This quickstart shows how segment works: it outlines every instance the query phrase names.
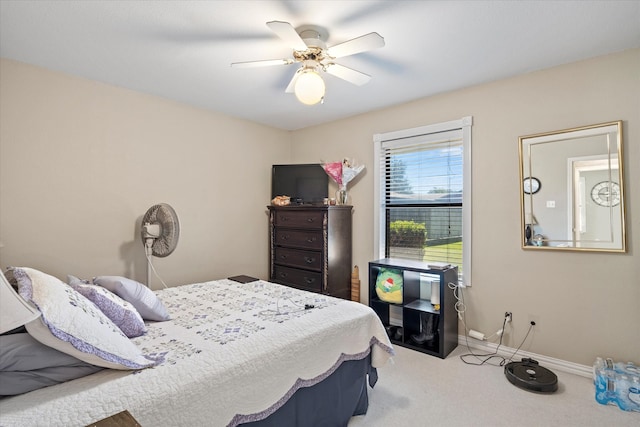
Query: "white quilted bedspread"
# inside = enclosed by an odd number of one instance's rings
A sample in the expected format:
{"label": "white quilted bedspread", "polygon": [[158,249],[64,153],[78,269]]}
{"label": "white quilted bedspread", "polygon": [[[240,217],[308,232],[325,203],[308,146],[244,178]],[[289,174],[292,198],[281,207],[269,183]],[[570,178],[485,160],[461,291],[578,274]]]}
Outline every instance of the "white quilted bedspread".
{"label": "white quilted bedspread", "polygon": [[[134,372],[107,370],[79,379],[18,396],[0,400],[0,426],[83,426],[126,409],[144,426],[226,426],[253,420],[256,414],[268,414],[279,407],[291,393],[302,386],[312,385],[325,378],[345,360],[361,359],[371,352],[373,367],[382,366],[394,353],[381,322],[370,308],[361,304],[298,290],[263,281],[242,284],[225,279],[217,281],[175,287],[156,292],[173,318],[168,322],[148,323],[148,334],[132,340],[148,355],[162,355],[166,361],[157,367]],[[305,304],[314,305],[305,311]]]}

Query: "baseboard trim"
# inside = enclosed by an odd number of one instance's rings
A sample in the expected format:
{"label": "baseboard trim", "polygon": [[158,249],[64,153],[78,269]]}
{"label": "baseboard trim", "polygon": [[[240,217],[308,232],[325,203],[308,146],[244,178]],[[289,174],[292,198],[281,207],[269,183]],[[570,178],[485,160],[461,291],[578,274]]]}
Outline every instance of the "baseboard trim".
{"label": "baseboard trim", "polygon": [[[561,371],[589,378],[593,377],[593,371],[592,367],[571,362],[539,354],[518,350],[514,360],[519,361],[523,358],[530,358],[538,361],[540,365],[548,369]],[[463,335],[458,335],[458,344],[462,346],[468,346],[472,348],[477,349],[485,353],[495,353],[498,345],[494,343],[490,343],[472,338],[467,338]],[[497,354],[504,357],[510,357],[517,350],[503,345],[497,350]]]}

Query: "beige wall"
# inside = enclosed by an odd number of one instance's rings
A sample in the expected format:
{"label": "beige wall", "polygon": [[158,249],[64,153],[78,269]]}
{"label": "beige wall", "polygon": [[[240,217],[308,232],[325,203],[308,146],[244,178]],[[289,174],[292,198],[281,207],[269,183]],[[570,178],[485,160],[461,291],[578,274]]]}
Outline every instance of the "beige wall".
{"label": "beige wall", "polygon": [[[172,256],[154,262],[169,286],[245,273],[267,279],[267,220],[265,209],[269,196],[271,163],[310,162],[353,157],[366,165],[366,170],[350,188],[354,206],[354,263],[360,266],[363,285],[367,282],[366,263],[373,258],[373,134],[473,116],[473,287],[465,291],[468,325],[489,334],[498,329],[505,310],[514,312],[513,329],[505,343],[516,348],[526,331],[530,315],[539,323],[525,350],[588,365],[597,354],[640,363],[640,263],[633,249],[639,247],[638,183],[640,179],[640,49],[437,96],[325,125],[289,133],[153,97],[4,60],[0,62],[0,242],[0,267],[23,265],[41,269],[64,279],[67,273],[85,277],[100,274],[121,274],[144,281],[145,267],[138,227],[142,215],[153,203],[168,202],[179,212],[182,226],[180,243]],[[625,254],[526,252],[520,248],[518,156],[517,137],[522,135],[620,119],[624,120],[629,252]],[[155,278],[153,288],[161,287]]]}
{"label": "beige wall", "polygon": [[[467,309],[466,318],[469,327],[490,334],[501,328],[504,311],[513,311],[513,330],[506,337],[505,345],[516,348],[524,337],[531,317],[537,321],[535,331],[523,348],[529,351],[590,366],[597,355],[640,362],[640,260],[637,251],[640,246],[640,189],[640,49],[555,68],[428,98],[293,133],[292,160],[302,162],[353,157],[366,165],[366,174],[350,189],[355,207],[354,220],[354,263],[360,266],[362,283],[367,283],[367,262],[375,256],[373,248],[373,134],[392,131],[473,116],[472,145],[473,178],[472,195],[472,240],[473,286],[464,292]],[[628,254],[531,252],[520,249],[520,230],[518,152],[518,136],[610,121],[623,119],[627,203]]]}
{"label": "beige wall", "polygon": [[[158,98],[2,59],[0,63],[0,241],[5,245],[0,250],[0,268],[15,265],[35,267],[64,279],[70,274],[82,277],[105,274],[125,275],[145,282],[146,271],[143,248],[139,235],[139,222],[148,208],[159,202],[170,203],[178,213],[181,223],[180,241],[174,254],[153,261],[165,283],[172,285],[244,274],[267,278],[268,240],[266,206],[269,202],[271,163],[288,163],[290,154],[290,133]],[[160,280],[153,278],[152,288],[161,288]]]}

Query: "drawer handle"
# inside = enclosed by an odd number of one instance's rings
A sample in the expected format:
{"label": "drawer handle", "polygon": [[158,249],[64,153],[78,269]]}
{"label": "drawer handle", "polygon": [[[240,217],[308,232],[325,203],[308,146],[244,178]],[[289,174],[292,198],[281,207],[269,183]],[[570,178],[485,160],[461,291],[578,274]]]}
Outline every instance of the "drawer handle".
{"label": "drawer handle", "polygon": [[289,239],[289,235],[282,235],[281,238],[281,240],[285,240],[285,241]]}
{"label": "drawer handle", "polygon": [[315,258],[311,257],[305,257],[304,259],[307,264],[313,264],[311,263],[315,262]]}
{"label": "drawer handle", "polygon": [[281,272],[279,273],[281,274],[279,274],[281,278],[285,278],[289,275],[287,273]]}
{"label": "drawer handle", "polygon": [[308,223],[312,223],[314,222],[314,218],[310,218],[312,217],[308,218],[307,217],[307,221]]}
{"label": "drawer handle", "polygon": [[289,217],[283,216],[281,218],[282,221],[288,221],[289,219]]}
{"label": "drawer handle", "polygon": [[285,260],[289,257],[288,256],[284,254],[281,254],[280,257],[280,259]]}
{"label": "drawer handle", "polygon": [[311,284],[315,282],[315,279],[313,278],[309,278],[305,277],[304,279],[307,284]]}
{"label": "drawer handle", "polygon": [[310,243],[314,243],[316,240],[316,238],[314,237],[309,237],[308,239],[307,237],[307,242]]}

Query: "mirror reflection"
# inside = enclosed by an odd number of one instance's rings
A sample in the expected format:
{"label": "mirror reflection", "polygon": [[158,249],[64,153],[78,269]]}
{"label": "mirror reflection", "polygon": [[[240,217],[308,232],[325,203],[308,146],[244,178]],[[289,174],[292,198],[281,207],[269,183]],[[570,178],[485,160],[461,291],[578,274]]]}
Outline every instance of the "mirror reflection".
{"label": "mirror reflection", "polygon": [[522,248],[529,249],[583,250],[619,252],[626,252],[624,196],[623,184],[622,121],[519,137],[521,192]]}

